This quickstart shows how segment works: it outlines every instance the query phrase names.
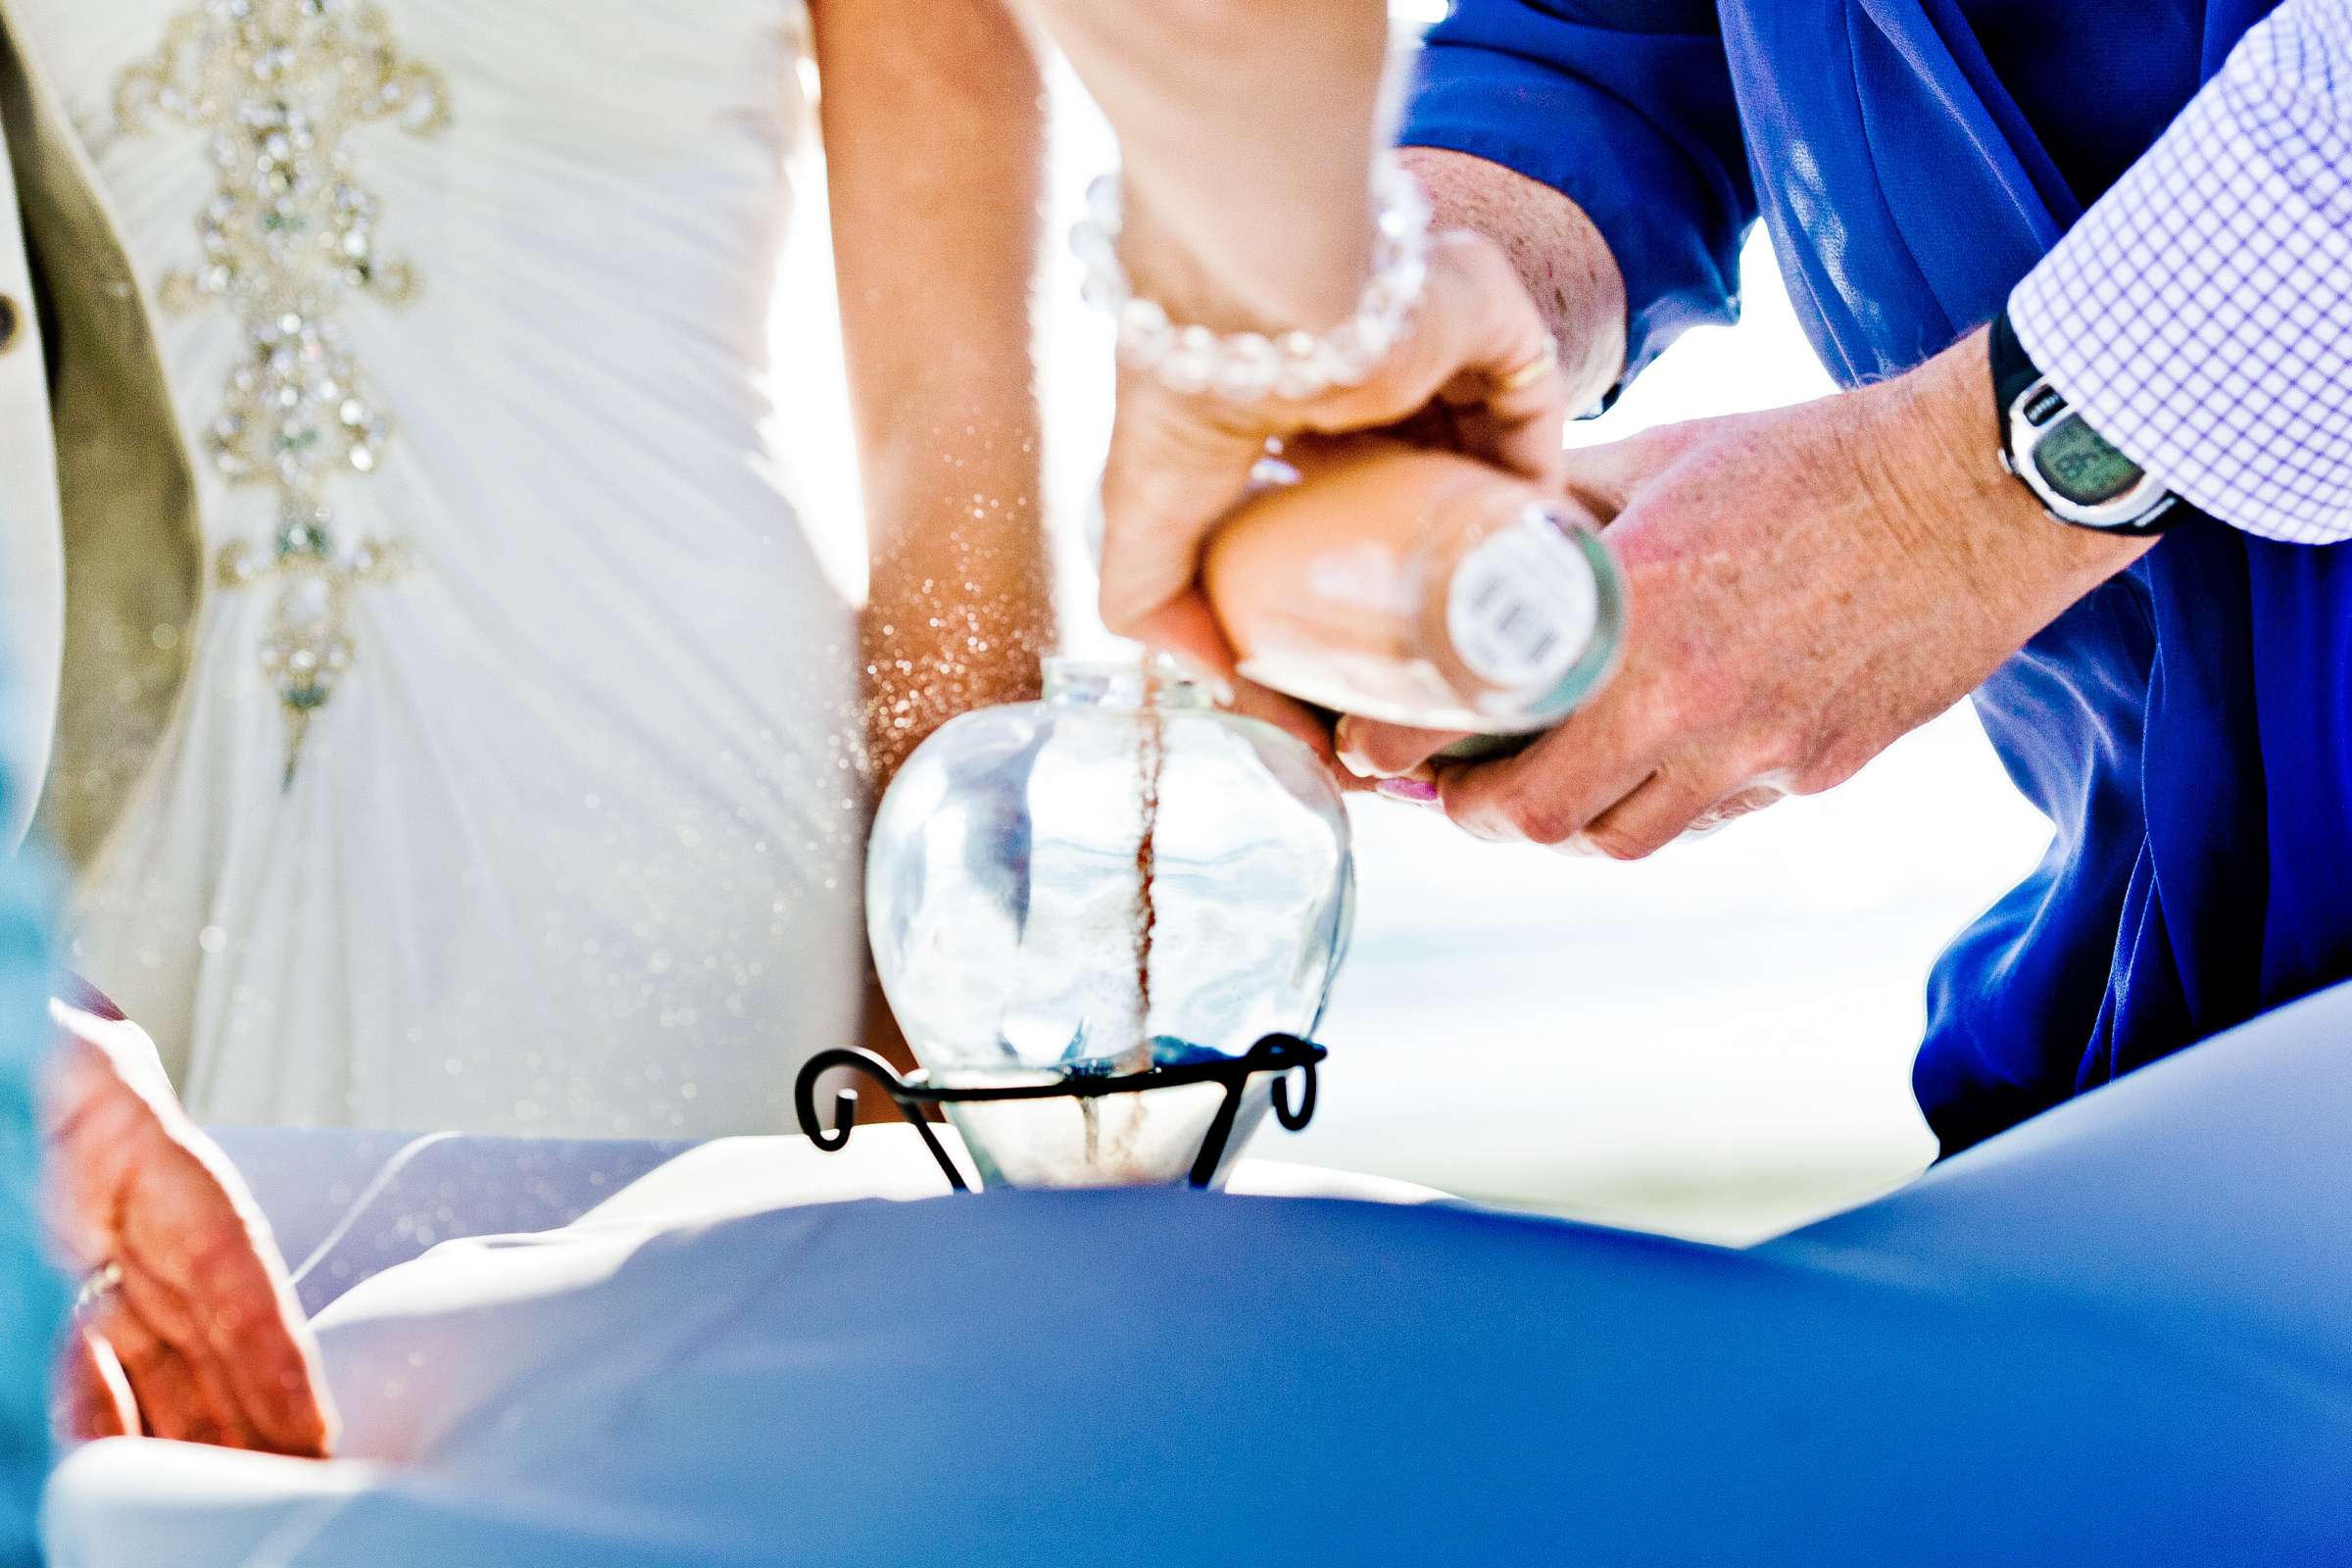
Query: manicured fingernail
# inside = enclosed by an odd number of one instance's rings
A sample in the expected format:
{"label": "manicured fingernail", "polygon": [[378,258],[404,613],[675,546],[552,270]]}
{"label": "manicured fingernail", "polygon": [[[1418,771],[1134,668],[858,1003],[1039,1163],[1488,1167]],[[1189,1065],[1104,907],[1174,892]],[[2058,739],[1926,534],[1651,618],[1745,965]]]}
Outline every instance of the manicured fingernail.
{"label": "manicured fingernail", "polygon": [[1436,807],[1440,801],[1440,791],[1434,782],[1408,776],[1383,778],[1374,785],[1375,792],[1386,798],[1426,807]]}
{"label": "manicured fingernail", "polygon": [[1102,504],[1102,484],[1099,478],[1086,494],[1081,521],[1081,532],[1092,567],[1099,576],[1102,568],[1106,521]]}
{"label": "manicured fingernail", "polygon": [[1335,753],[1342,764],[1359,779],[1376,780],[1405,776],[1428,777],[1426,767],[1421,765],[1403,769],[1382,769],[1357,747],[1353,715],[1343,715],[1335,726],[1333,737]]}
{"label": "manicured fingernail", "polygon": [[1334,726],[1333,739],[1335,754],[1342,765],[1358,778],[1372,778],[1377,776],[1366,758],[1355,749],[1353,725],[1354,721],[1351,715],[1342,715]]}
{"label": "manicured fingernail", "polygon": [[1211,668],[1178,653],[1169,652],[1162,655],[1185,682],[1201,687],[1213,703],[1222,708],[1232,708],[1236,695],[1230,682]]}

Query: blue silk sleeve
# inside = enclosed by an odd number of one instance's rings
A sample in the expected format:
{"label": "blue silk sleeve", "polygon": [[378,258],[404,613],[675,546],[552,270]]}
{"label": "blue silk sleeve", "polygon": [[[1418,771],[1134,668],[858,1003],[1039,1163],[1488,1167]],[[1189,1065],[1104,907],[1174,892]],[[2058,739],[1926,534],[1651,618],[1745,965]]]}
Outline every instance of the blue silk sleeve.
{"label": "blue silk sleeve", "polygon": [[0,853],[0,1568],[26,1568],[37,1560],[33,1517],[50,1460],[47,1410],[49,1372],[64,1309],[63,1289],[46,1260],[35,1197],[38,1149],[34,1101],[36,1060],[51,1039],[46,1003],[51,981],[47,883],[36,855]]}
{"label": "blue silk sleeve", "polygon": [[1756,216],[1756,203],[1714,6],[1708,3],[1647,3],[1632,0],[1456,0],[1452,14],[1428,33],[1399,138],[1403,144],[1454,150],[1490,160],[1562,192],[1585,212],[1607,241],[1624,275],[1629,299],[1627,380],[1690,325],[1737,319],[1737,256],[1741,237]]}

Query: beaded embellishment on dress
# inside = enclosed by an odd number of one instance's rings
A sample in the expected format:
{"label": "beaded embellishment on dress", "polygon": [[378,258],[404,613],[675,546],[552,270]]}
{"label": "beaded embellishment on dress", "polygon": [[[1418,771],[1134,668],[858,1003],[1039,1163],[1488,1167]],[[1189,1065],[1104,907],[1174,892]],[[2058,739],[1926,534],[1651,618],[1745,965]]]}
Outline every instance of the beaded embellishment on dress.
{"label": "beaded embellishment on dress", "polygon": [[220,182],[196,220],[201,262],[163,279],[159,304],[184,314],[217,299],[240,314],[244,344],[203,443],[214,467],[227,483],[272,485],[279,505],[271,537],[230,542],[219,555],[219,580],[230,589],[273,583],[278,600],[257,662],[276,687],[287,726],[286,778],[290,784],[309,726],[354,660],[347,613],[352,591],[399,569],[406,552],[395,540],[341,537],[326,495],[330,475],[371,473],[381,463],[390,426],[349,347],[340,310],[356,295],[397,305],[416,287],[408,265],[376,254],[376,197],[354,176],[346,132],[361,122],[385,120],[424,136],[447,123],[446,85],[437,71],[402,56],[381,8],[368,0],[204,0],[173,18],[153,56],[123,72],[116,87],[116,118],[125,133],[140,134],[157,119],[210,132],[209,153]]}

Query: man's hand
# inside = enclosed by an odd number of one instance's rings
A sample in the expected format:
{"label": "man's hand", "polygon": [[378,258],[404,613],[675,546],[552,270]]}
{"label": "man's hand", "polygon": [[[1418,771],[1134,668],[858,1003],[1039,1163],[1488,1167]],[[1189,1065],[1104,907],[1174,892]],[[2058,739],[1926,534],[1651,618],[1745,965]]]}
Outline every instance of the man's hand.
{"label": "man's hand", "polygon": [[70,1347],[62,1391],[67,1419],[78,1437],[136,1433],[304,1456],[324,1456],[334,1427],[316,1352],[274,1245],[232,1168],[173,1102],[143,1034],[125,1019],[53,1003],[61,1038],[45,1098],[53,1222],[72,1261],[111,1282],[87,1309]]}
{"label": "man's hand", "polygon": [[[1789,793],[1818,793],[1843,780],[1896,738],[1949,708],[2083,593],[2133,562],[2149,544],[2058,524],[1998,465],[1984,335],[1981,331],[1906,376],[1790,409],[1685,424],[1572,456],[1568,488],[1600,516],[1628,578],[1631,612],[1625,665],[1599,698],[1522,753],[1498,761],[1436,765],[1443,808],[1471,833],[1630,858]],[[1433,737],[1357,721],[1348,727],[1349,753],[1381,773],[1401,773],[1425,759]]]}

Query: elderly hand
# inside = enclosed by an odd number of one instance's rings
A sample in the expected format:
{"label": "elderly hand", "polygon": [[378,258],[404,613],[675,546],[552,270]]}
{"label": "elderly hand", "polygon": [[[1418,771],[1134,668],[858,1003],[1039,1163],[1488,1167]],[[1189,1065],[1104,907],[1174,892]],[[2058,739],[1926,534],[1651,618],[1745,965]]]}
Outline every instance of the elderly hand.
{"label": "elderly hand", "polygon": [[62,1037],[45,1098],[53,1220],[72,1261],[112,1281],[86,1311],[69,1348],[62,1393],[66,1423],[77,1437],[139,1434],[306,1456],[324,1456],[334,1427],[313,1345],[272,1241],[234,1171],[173,1102],[143,1033],[97,998],[89,1002],[104,1012],[53,1003]]}
{"label": "elderly hand", "polygon": [[1102,482],[1102,616],[1111,631],[1140,639],[1219,676],[1231,676],[1233,658],[1196,583],[1203,541],[1246,492],[1269,442],[1304,432],[1335,433],[1401,425],[1548,485],[1560,479],[1567,392],[1547,330],[1511,266],[1490,241],[1461,229],[1432,236],[1426,291],[1402,338],[1363,385],[1337,388],[1311,399],[1236,404],[1209,393],[1178,395],[1149,375],[1122,370],[1111,443]]}
{"label": "elderly hand", "polygon": [[[1896,738],[1947,709],[2078,598],[2138,557],[2149,541],[2073,528],[2052,520],[1997,462],[1984,336],[1981,331],[1906,376],[1794,408],[1685,424],[1572,456],[1568,488],[1595,510],[1626,571],[1632,610],[1624,667],[1594,702],[1518,755],[1491,762],[1435,764],[1442,808],[1470,833],[1630,858],[1789,793],[1818,793],[1843,780]],[[1356,765],[1381,774],[1404,774],[1446,738],[1350,721],[1342,743]]]}

